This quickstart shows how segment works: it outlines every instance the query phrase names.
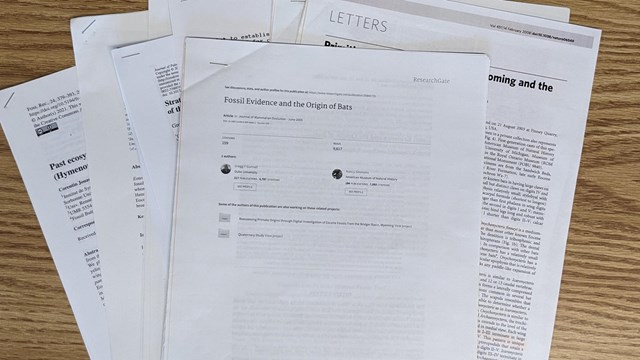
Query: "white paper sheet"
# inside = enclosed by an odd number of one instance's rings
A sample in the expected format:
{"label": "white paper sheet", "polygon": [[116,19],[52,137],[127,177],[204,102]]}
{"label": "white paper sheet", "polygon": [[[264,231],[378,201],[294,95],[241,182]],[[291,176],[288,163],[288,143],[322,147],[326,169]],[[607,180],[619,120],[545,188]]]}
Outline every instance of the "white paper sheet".
{"label": "white paper sheet", "polygon": [[[570,14],[570,8],[566,7],[543,5],[517,1],[493,0],[451,0],[453,1],[466,4],[473,5],[520,14],[539,17],[562,22],[569,22]],[[422,3],[422,0],[415,0],[414,2]]]}
{"label": "white paper sheet", "polygon": [[148,26],[150,39],[157,38],[169,35],[172,33],[171,26],[171,22],[169,8],[169,0],[148,0],[148,7],[149,21]]}
{"label": "white paper sheet", "polygon": [[79,18],[71,20],[71,30],[83,107],[81,115],[85,130],[87,153],[92,184],[93,203],[104,279],[107,289],[106,302],[113,359],[125,359],[138,360],[142,358],[142,296],[143,282],[142,251],[144,224],[144,180],[136,148],[135,137],[126,117],[125,110],[111,56],[111,51],[114,47],[146,40],[148,32],[148,12],[132,13]]}
{"label": "white paper sheet", "polygon": [[159,360],[165,311],[170,240],[171,232],[178,126],[181,105],[180,98],[180,74],[175,57],[174,39],[167,37],[112,50],[114,63],[130,120],[135,130],[137,141],[148,175],[145,180],[149,194],[158,201],[158,206],[147,212],[147,228],[144,259],[145,276],[144,327],[145,358]]}
{"label": "white paper sheet", "polygon": [[[153,184],[147,184],[147,202],[145,218],[145,242],[144,249],[143,318],[143,333],[142,337],[143,359],[154,360],[161,359],[166,301],[168,264],[168,241],[165,233],[167,228],[171,229],[171,220],[166,220],[162,215],[161,208],[156,197],[150,194],[155,194]],[[145,179],[149,178],[149,173],[145,171]]]}
{"label": "white paper sheet", "polygon": [[295,43],[297,32],[303,12],[305,4],[305,0],[273,0],[271,32],[270,41],[288,43]]}
{"label": "white paper sheet", "polygon": [[172,211],[174,182],[171,178],[175,171],[175,158],[181,105],[180,94],[181,88],[180,73],[172,46],[175,40],[170,37],[158,39],[113,50],[113,59],[130,119],[135,129],[140,150],[150,173],[150,178],[154,185],[154,190],[161,203],[161,208],[166,209],[169,219]]}
{"label": "white paper sheet", "polygon": [[[305,4],[305,0],[273,0],[271,40],[277,42],[284,42],[291,43],[295,42],[297,37],[300,23],[303,16]],[[525,2],[496,0],[454,0],[456,2],[479,6],[532,16],[536,16],[558,21],[568,22],[570,15],[570,8],[526,3]],[[421,0],[414,0],[414,2],[421,3]]]}
{"label": "white paper sheet", "polygon": [[[403,1],[363,0],[320,2],[309,0],[303,38],[304,43],[346,46],[391,48],[417,50],[485,51],[492,58],[484,162],[481,250],[481,267],[478,359],[520,358],[526,360],[547,359],[549,353],[567,235],[600,37],[599,30],[450,2],[433,2],[423,5]],[[347,23],[348,14],[355,14],[369,20]]]}
{"label": "white paper sheet", "polygon": [[91,184],[87,168],[84,133],[80,117],[81,106],[76,69],[70,68],[36,80],[0,91],[0,121],[13,153],[68,298],[90,358],[94,360],[111,360],[107,322],[103,299],[103,289],[100,254],[97,243],[92,206]]}
{"label": "white paper sheet", "polygon": [[177,56],[179,63],[179,68],[182,69],[183,51],[183,43],[186,36],[234,39],[252,41],[265,41],[269,39],[271,18],[271,0],[254,0],[250,1],[220,0],[213,1],[207,0],[169,0],[169,5],[171,16],[172,29],[176,40]]}
{"label": "white paper sheet", "polygon": [[167,327],[166,359],[227,358],[280,359],[473,358],[476,348],[477,241],[479,218],[480,192],[482,137],[489,60],[483,55],[439,54],[358,50],[187,38],[185,70]]}

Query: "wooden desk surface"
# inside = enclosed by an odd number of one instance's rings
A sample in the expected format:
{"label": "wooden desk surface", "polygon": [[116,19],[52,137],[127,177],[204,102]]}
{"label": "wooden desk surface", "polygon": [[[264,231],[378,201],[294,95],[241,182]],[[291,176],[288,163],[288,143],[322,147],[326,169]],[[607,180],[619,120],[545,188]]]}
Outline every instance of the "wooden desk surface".
{"label": "wooden desk surface", "polygon": [[[640,0],[621,1],[607,0],[544,1],[550,5],[568,6],[572,9],[571,23],[602,28],[603,34],[574,205],[551,355],[552,359],[588,359],[627,360],[640,358]],[[88,357],[22,181],[4,136],[0,136],[0,359],[84,359]],[[18,84],[74,65],[69,30],[69,18],[80,16],[142,10],[147,6],[143,0],[20,0],[4,1],[0,7],[0,88]]]}

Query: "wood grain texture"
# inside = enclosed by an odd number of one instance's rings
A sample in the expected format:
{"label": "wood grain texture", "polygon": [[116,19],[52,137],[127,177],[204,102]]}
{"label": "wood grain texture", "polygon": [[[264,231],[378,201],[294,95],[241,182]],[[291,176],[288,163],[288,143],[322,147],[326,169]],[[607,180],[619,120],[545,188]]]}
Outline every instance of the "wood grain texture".
{"label": "wood grain texture", "polygon": [[[640,359],[640,0],[621,2],[610,0],[574,0],[558,1],[548,0],[545,4],[571,7],[573,23],[603,29],[603,34],[574,205],[551,355],[552,359],[594,359],[623,360]],[[73,317],[20,176],[4,136],[0,136],[0,359],[86,359],[87,355]],[[69,30],[69,19],[78,16],[144,10],[147,3],[139,0],[16,0],[0,5],[0,89],[21,83],[74,65]]]}

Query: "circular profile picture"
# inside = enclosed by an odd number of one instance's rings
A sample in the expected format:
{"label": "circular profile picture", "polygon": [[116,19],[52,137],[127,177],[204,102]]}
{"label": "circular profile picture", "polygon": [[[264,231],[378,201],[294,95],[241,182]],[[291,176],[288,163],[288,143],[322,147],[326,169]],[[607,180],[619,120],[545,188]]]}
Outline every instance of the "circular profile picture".
{"label": "circular profile picture", "polygon": [[228,164],[223,164],[220,169],[223,174],[229,174],[231,170],[231,166]]}
{"label": "circular profile picture", "polygon": [[334,169],[332,173],[332,177],[335,179],[341,179],[343,175],[342,171],[339,169]]}

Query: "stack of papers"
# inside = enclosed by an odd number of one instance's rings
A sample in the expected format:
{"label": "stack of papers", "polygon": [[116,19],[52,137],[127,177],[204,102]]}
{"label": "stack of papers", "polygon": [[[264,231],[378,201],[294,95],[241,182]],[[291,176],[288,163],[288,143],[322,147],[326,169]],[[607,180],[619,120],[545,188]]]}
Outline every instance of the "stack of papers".
{"label": "stack of papers", "polygon": [[497,0],[305,0],[204,1],[150,0],[149,11],[77,18],[70,23],[77,66],[0,92],[0,120],[17,162],[62,281],[91,359],[341,359],[544,359],[549,355],[564,253],[601,31],[569,24],[569,9]]}

